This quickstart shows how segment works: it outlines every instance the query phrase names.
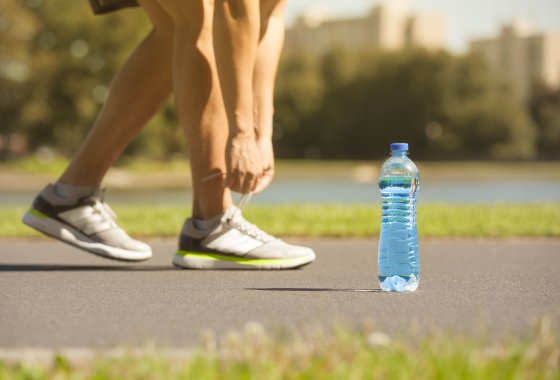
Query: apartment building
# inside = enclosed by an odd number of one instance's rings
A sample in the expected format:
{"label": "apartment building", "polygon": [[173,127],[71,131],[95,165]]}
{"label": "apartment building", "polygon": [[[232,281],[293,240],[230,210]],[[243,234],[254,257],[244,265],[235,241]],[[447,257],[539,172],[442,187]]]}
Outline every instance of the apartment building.
{"label": "apartment building", "polygon": [[511,83],[516,94],[523,99],[528,99],[536,85],[544,85],[552,89],[560,89],[560,32],[544,32],[535,30],[526,20],[517,20],[503,25],[497,36],[486,38],[475,39],[470,42],[470,50],[476,54],[480,54],[497,75],[501,75]]}
{"label": "apartment building", "polygon": [[369,13],[362,17],[340,19],[342,18],[317,18],[317,15],[309,14],[302,14],[287,32],[285,48],[286,52],[297,51],[304,51],[314,54],[320,54],[335,46],[342,46],[348,49],[359,49],[376,48],[386,50],[397,50],[409,46],[416,46],[435,50],[445,48],[445,17],[440,13],[433,11],[412,12],[406,5],[405,1],[391,0],[381,2],[373,7]]}

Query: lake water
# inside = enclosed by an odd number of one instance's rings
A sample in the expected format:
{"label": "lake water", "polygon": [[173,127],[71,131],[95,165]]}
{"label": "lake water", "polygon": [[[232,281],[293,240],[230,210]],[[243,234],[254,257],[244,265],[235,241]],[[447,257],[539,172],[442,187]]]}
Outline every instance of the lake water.
{"label": "lake water", "polygon": [[[430,181],[426,180],[422,182],[418,198],[420,202],[479,203],[509,202],[513,203],[532,202],[560,202],[560,181],[548,181],[544,180],[528,181],[471,181],[467,182],[455,181]],[[264,192],[253,197],[252,203],[266,203],[271,204],[304,202],[309,203],[378,203],[380,199],[379,191],[376,184],[336,181],[276,181]],[[107,194],[107,201],[114,204],[171,204],[176,205],[190,203],[191,193],[187,190],[176,189],[172,190],[129,190],[125,191],[109,190]],[[24,206],[29,204],[35,196],[35,192],[0,192],[0,205]]]}

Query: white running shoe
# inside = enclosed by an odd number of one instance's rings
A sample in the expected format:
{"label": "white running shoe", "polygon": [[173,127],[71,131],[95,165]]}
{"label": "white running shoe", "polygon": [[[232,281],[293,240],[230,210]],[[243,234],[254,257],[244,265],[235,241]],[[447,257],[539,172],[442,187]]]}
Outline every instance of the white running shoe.
{"label": "white running shoe", "polygon": [[287,269],[301,267],[314,261],[316,256],[312,249],[305,247],[288,244],[279,239],[272,237],[244,219],[239,208],[232,205],[224,214],[219,225],[209,232],[198,230],[190,218],[185,221],[180,237],[179,248],[173,260],[173,264],[179,267],[194,269],[233,269],[237,268],[250,269]]}
{"label": "white running shoe", "polygon": [[89,252],[107,258],[126,261],[141,261],[149,259],[152,255],[152,249],[146,244],[133,239],[116,224],[116,216],[112,209],[103,201],[104,190],[98,190],[93,195],[79,199],[77,203],[69,204],[64,202],[64,198],[59,197],[55,192],[53,185],[49,183],[39,194],[35,199],[32,206],[23,217],[23,222],[42,233]]}

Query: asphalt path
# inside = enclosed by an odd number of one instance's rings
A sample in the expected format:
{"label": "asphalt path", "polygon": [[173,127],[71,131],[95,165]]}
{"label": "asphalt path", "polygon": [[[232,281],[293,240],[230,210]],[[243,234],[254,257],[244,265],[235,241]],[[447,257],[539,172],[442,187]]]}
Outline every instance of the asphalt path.
{"label": "asphalt path", "polygon": [[271,331],[278,331],[285,327],[303,329],[319,325],[332,326],[336,324],[359,326],[366,321],[373,321],[377,329],[391,335],[422,334],[444,329],[468,334],[489,332],[496,335],[526,334],[534,322],[545,315],[557,324],[560,318],[560,240],[421,240],[421,280],[418,292],[406,294],[380,292],[377,280],[377,242],[373,239],[308,239],[291,241],[311,246],[317,251],[317,262],[302,269],[286,271],[199,271],[176,269],[170,265],[175,247],[175,241],[151,241],[156,256],[146,263],[134,265],[108,261],[53,241],[44,239],[31,241],[0,241],[0,349],[39,349],[141,347],[149,343],[168,348],[195,347],[203,331],[213,331],[220,336],[231,330],[241,329],[249,322],[258,322]]}

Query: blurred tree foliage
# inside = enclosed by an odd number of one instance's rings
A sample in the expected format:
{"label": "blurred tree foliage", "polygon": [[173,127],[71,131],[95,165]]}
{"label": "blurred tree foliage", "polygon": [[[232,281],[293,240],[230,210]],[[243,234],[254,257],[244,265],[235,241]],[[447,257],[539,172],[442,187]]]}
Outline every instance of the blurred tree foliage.
{"label": "blurred tree foliage", "polygon": [[[0,4],[0,121],[1,133],[6,139],[14,132],[27,136],[31,150],[44,146],[52,146],[65,155],[76,151],[89,129],[106,97],[112,78],[126,58],[150,29],[149,22],[141,10],[128,10],[101,17],[92,15],[87,1],[47,0],[3,0]],[[176,125],[176,117],[173,108],[168,106],[153,122],[154,126],[145,130],[128,148],[127,153],[145,152],[149,155],[164,157],[182,150],[182,136]]]}
{"label": "blurred tree foliage", "polygon": [[548,159],[560,159],[560,88],[554,91],[547,89],[543,86],[539,86],[534,93],[530,104],[533,117],[537,124],[539,129],[537,147],[541,157]]}
{"label": "blurred tree foliage", "polygon": [[[412,144],[415,156],[428,159],[465,159],[469,158],[518,159],[532,158],[535,154],[535,127],[525,107],[515,99],[509,87],[495,79],[483,63],[473,56],[457,57],[444,52],[434,53],[418,50],[411,50],[394,53],[349,53],[338,48],[315,62],[295,56],[286,57],[281,69],[277,89],[277,119],[283,134],[279,150],[282,155],[291,156],[368,159],[372,157],[386,155],[389,143],[395,141],[406,141]],[[306,106],[287,116],[283,109],[292,109],[304,102]],[[310,70],[321,77],[310,80]]]}
{"label": "blurred tree foliage", "polygon": [[[537,157],[558,158],[560,139],[560,103],[558,93],[538,92],[529,108],[515,99],[509,87],[492,76],[486,66],[475,57],[412,50],[390,53],[371,51],[350,53],[338,47],[321,57],[304,54],[284,55],[279,72],[276,91],[275,146],[278,157],[303,158],[373,159],[385,156],[389,142],[403,140],[412,144],[415,157],[429,159],[523,159]],[[92,16],[86,1],[50,0],[3,0],[0,4],[0,134],[5,142],[15,134],[27,136],[31,151],[43,146],[50,146],[68,156],[77,150],[105,99],[112,78],[128,55],[149,31],[149,22],[139,8],[102,16]],[[140,154],[156,158],[167,158],[183,152],[184,145],[175,110],[170,103],[127,149],[128,156]]]}

